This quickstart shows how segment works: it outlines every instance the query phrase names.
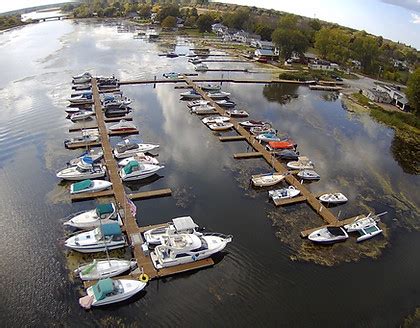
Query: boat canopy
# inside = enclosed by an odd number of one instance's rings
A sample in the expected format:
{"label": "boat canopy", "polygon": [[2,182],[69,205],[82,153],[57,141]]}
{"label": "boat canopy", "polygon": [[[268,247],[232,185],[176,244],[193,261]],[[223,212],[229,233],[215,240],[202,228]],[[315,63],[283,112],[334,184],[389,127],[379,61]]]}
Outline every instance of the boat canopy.
{"label": "boat canopy", "polygon": [[99,204],[96,208],[96,212],[99,217],[106,214],[110,214],[114,212],[114,207],[112,203],[109,203],[105,204]]}
{"label": "boat canopy", "polygon": [[126,151],[135,149],[139,148],[138,144],[134,144],[128,143],[130,144],[121,145],[117,146],[117,151],[120,153],[126,152]]}
{"label": "boat canopy", "polygon": [[134,171],[139,169],[140,167],[139,163],[136,161],[130,161],[124,168],[124,173],[126,174],[130,174]]}
{"label": "boat canopy", "polygon": [[73,184],[73,190],[76,191],[80,191],[89,188],[92,184],[92,180],[88,179]]}
{"label": "boat canopy", "polygon": [[332,235],[337,236],[342,236],[340,235],[344,236],[345,234],[345,232],[339,227],[327,227],[328,233],[329,231]]}
{"label": "boat canopy", "polygon": [[106,296],[108,294],[112,292],[114,288],[113,287],[113,281],[110,277],[105,279],[101,280],[96,284],[92,287],[94,295],[97,301],[103,300]]}
{"label": "boat canopy", "polygon": [[103,236],[110,236],[121,235],[122,233],[121,229],[118,223],[110,223],[108,224],[103,224],[101,228]]}
{"label": "boat canopy", "polygon": [[85,156],[87,155],[83,156],[82,161],[87,164],[93,164],[93,158],[89,156]]}
{"label": "boat canopy", "polygon": [[198,226],[193,220],[191,216],[184,216],[186,217],[181,217],[175,218],[172,220],[175,228],[178,231],[188,230],[193,229],[198,227]]}

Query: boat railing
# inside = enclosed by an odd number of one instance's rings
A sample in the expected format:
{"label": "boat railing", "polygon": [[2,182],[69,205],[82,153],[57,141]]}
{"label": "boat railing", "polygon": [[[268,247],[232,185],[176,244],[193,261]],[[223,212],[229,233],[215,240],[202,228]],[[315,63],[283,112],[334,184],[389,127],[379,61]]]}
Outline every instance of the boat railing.
{"label": "boat railing", "polygon": [[212,232],[205,232],[204,231],[203,236],[215,236],[226,239],[233,239],[233,235],[227,235],[222,233]]}

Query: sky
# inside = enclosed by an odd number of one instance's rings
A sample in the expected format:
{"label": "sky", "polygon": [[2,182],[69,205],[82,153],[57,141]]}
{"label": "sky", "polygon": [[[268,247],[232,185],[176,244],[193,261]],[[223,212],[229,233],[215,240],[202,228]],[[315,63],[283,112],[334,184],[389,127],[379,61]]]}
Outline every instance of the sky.
{"label": "sky", "polygon": [[[296,1],[286,0],[264,0],[257,2],[254,0],[218,0],[222,2],[232,3],[253,6],[257,3],[261,7],[289,12],[313,18],[316,18],[361,30],[364,30],[375,35],[381,35],[386,38],[408,44],[420,50],[420,0],[300,0]],[[67,1],[65,0],[16,0],[12,1],[0,0],[0,12],[4,12],[17,9]]]}

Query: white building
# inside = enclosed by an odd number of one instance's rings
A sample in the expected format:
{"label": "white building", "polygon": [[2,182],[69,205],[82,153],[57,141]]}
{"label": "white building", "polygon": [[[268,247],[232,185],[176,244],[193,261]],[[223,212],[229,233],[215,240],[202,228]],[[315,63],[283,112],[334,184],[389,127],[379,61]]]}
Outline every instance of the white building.
{"label": "white building", "polygon": [[387,93],[391,99],[391,103],[392,103],[397,107],[404,111],[408,111],[409,104],[405,94],[400,90],[396,88],[393,86],[382,84],[377,84],[376,89],[377,90]]}

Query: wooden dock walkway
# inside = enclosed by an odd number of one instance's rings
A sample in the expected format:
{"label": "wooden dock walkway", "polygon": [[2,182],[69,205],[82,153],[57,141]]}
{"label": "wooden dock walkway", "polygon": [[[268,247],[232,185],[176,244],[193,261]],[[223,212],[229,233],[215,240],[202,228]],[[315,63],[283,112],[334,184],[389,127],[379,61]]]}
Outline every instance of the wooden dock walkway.
{"label": "wooden dock walkway", "polygon": [[84,142],[74,143],[66,146],[67,149],[76,149],[83,148],[96,147],[101,146],[101,144],[98,140],[97,142],[87,142],[89,143]]}
{"label": "wooden dock walkway", "polygon": [[[236,159],[242,159],[255,158],[262,157],[263,155],[263,154],[259,152],[255,152],[251,151],[253,152],[237,153],[236,153],[232,156]],[[245,139],[242,140],[246,140],[246,137]]]}
{"label": "wooden dock walkway", "polygon": [[223,136],[219,137],[219,140],[223,142],[240,141],[246,140],[247,139],[243,136],[239,135],[237,136]]}
{"label": "wooden dock walkway", "polygon": [[150,199],[148,198],[164,197],[169,196],[172,194],[172,190],[168,188],[164,189],[161,189],[149,191],[128,194],[128,196],[131,200]]}
{"label": "wooden dock walkway", "polygon": [[309,87],[311,90],[315,90],[332,91],[337,91],[342,90],[342,87],[338,86],[322,85],[309,85]]}
{"label": "wooden dock walkway", "polygon": [[306,201],[306,197],[304,196],[297,196],[299,197],[294,197],[292,198],[275,200],[274,203],[277,206],[284,206],[292,204],[296,204],[297,203]]}
{"label": "wooden dock walkway", "polygon": [[[305,81],[292,80],[278,79],[254,79],[246,78],[248,79],[240,78],[221,78],[213,77],[215,78],[209,77],[198,77],[196,78],[189,79],[190,82],[219,82],[242,83],[261,84],[284,83],[288,84],[309,85],[309,83]],[[120,85],[127,85],[146,84],[169,83],[185,83],[185,75],[183,78],[171,79],[160,79],[138,80],[134,80],[120,81]]]}

